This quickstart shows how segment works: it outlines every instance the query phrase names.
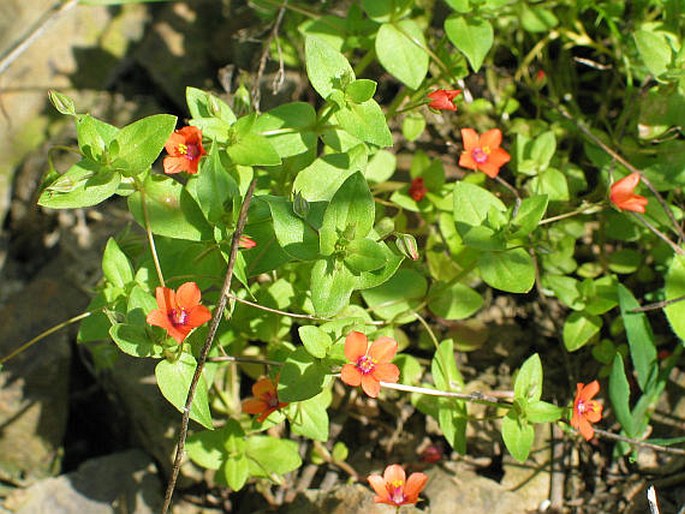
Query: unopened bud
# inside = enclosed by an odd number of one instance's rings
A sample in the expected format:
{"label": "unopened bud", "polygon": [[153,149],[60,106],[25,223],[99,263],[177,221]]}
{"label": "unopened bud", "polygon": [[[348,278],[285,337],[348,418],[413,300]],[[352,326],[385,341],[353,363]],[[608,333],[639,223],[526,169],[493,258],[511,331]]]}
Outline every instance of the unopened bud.
{"label": "unopened bud", "polygon": [[294,195],[293,204],[293,210],[297,216],[303,219],[306,219],[309,213],[310,209],[309,203],[302,195],[299,191],[296,191]]}
{"label": "unopened bud", "polygon": [[395,242],[398,249],[403,255],[415,261],[419,259],[419,255],[418,248],[416,240],[413,235],[404,233],[398,234]]}
{"label": "unopened bud", "polygon": [[242,249],[246,249],[247,250],[253,248],[257,246],[257,244],[253,239],[246,235],[241,235],[239,239],[238,247]]}

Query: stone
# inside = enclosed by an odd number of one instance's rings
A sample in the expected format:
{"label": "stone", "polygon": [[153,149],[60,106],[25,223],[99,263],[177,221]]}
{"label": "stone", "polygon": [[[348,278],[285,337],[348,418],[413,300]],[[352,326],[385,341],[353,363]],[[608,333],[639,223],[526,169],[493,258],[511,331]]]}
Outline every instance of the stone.
{"label": "stone", "polygon": [[86,461],[74,472],[40,481],[26,489],[15,491],[5,502],[4,507],[17,514],[41,514],[45,513],[58,514],[113,514],[123,512],[130,514],[150,514],[159,512],[163,503],[162,486],[153,463],[149,456],[140,450],[130,450],[123,452]]}

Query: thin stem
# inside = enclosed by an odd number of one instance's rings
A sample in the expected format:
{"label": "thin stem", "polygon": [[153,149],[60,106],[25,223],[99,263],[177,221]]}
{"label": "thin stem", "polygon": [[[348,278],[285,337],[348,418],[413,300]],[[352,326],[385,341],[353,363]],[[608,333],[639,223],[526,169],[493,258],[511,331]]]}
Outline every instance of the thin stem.
{"label": "thin stem", "polygon": [[267,307],[239,297],[229,292],[228,298],[257,309],[276,314],[288,317],[302,319],[306,319],[311,321],[324,322],[330,321],[329,319],[317,317],[312,315],[291,313],[274,308]]}
{"label": "thin stem", "polygon": [[657,302],[634,308],[627,312],[634,313],[645,312],[654,310],[658,310],[668,306],[675,303],[685,300],[685,295],[678,297]]}
{"label": "thin stem", "polygon": [[48,10],[29,30],[22,38],[19,42],[12,46],[6,54],[0,57],[0,75],[41,36],[48,26],[51,23],[60,15],[77,6],[79,0],[63,0],[54,3]]}
{"label": "thin stem", "polygon": [[207,359],[210,362],[228,362],[257,364],[261,364],[267,366],[272,366],[281,367],[285,364],[282,362],[265,359],[248,357],[238,357],[226,355],[224,356],[211,357]]}
{"label": "thin stem", "polygon": [[685,254],[685,250],[672,241],[662,232],[653,225],[644,217],[637,213],[632,212],[633,216],[636,218],[643,224],[651,231],[670,246],[674,251],[677,254],[681,255]]}
{"label": "thin stem", "polygon": [[624,436],[596,428],[594,430],[595,434],[603,438],[627,443],[633,445],[651,449],[652,450],[663,453],[668,453],[674,455],[685,456],[685,449],[677,448],[672,448]]}
{"label": "thin stem", "polygon": [[503,179],[498,175],[494,177],[498,183],[510,191],[514,195],[516,203],[512,215],[512,217],[516,216],[521,204],[521,198],[517,190],[513,186]]}
{"label": "thin stem", "polygon": [[69,325],[77,322],[88,317],[96,311],[88,311],[71,318],[44,331],[4,357],[0,358],[0,365],[10,360],[30,347],[41,340]]}
{"label": "thin stem", "polygon": [[244,199],[233,235],[226,274],[218,302],[215,308],[204,345],[201,349],[194,375],[192,379],[183,411],[176,452],[171,475],[167,488],[161,514],[165,514],[168,512],[184,455],[185,442],[187,437],[190,417],[190,412],[196,389],[200,379],[219,325],[223,317],[229,295],[233,277],[233,273],[238,252],[239,240],[246,223],[248,210],[256,187],[256,177],[254,177],[249,186]]}
{"label": "thin stem", "polygon": [[149,245],[159,282],[161,287],[166,287],[160,263],[156,249],[154,238],[151,227],[149,212],[147,206],[146,196],[144,188],[141,187],[139,190],[141,194],[141,202],[146,232]]}
{"label": "thin stem", "polygon": [[542,225],[552,223],[578,215],[593,214],[603,209],[602,205],[594,204],[590,204],[581,207],[573,211],[572,211],[543,219],[537,225]]}
{"label": "thin stem", "polygon": [[431,339],[435,346],[437,352],[438,349],[439,351],[439,343],[436,337],[431,328],[427,322],[421,315],[416,312],[413,312],[415,316],[424,327],[428,333]]}
{"label": "thin stem", "polygon": [[453,398],[495,407],[502,408],[511,409],[513,406],[511,402],[498,398],[497,396],[509,398],[513,397],[513,393],[509,392],[492,392],[487,395],[479,392],[469,393],[463,393],[433,389],[396,383],[382,382],[381,380],[380,384],[384,388],[430,396]]}

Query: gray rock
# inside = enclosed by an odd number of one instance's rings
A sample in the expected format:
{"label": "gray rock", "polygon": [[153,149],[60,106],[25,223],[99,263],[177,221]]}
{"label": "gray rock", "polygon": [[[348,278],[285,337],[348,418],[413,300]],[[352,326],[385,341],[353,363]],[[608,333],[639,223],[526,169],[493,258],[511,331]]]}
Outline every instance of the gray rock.
{"label": "gray rock", "polygon": [[17,514],[110,514],[125,512],[129,514],[152,514],[160,511],[163,502],[162,487],[151,459],[141,450],[130,450],[121,453],[90,460],[81,465],[77,471],[54,478],[45,479],[23,490],[16,490],[6,501],[4,506]]}

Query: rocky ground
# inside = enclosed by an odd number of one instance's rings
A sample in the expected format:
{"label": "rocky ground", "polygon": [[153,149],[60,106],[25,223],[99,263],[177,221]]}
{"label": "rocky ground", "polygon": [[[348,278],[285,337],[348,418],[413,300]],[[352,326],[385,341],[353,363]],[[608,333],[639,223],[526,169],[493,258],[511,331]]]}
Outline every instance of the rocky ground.
{"label": "rocky ground", "polygon": [[[51,147],[72,142],[73,128],[47,105],[47,90],[54,87],[74,97],[78,106],[118,125],[155,111],[184,115],[184,87],[191,85],[220,91],[229,74],[253,71],[263,29],[248,9],[238,9],[227,19],[219,1],[201,1],[117,8],[77,6],[46,24],[39,38],[0,74],[0,132],[0,219],[4,220],[0,240],[0,354],[2,357],[45,330],[82,313],[98,280],[102,248],[108,236],[130,225],[126,210],[116,202],[75,212],[47,212],[36,207],[36,192]],[[152,363],[120,356],[111,370],[96,370],[87,349],[75,345],[75,325],[68,325],[12,359],[0,372],[0,512],[131,513],[159,512],[180,417],[160,395],[153,382]],[[636,462],[611,461],[611,445],[602,441],[595,449],[572,443],[559,432],[538,433],[537,450],[523,467],[509,457],[488,420],[470,425],[468,457],[447,454],[435,427],[416,412],[406,399],[389,397],[384,402],[360,401],[333,422],[350,451],[349,466],[363,478],[373,464],[368,457],[390,448],[414,469],[421,469],[431,476],[420,511],[438,513],[512,513],[546,511],[550,497],[559,507],[563,501],[576,512],[647,512],[644,489],[652,481],[663,490],[663,512],[676,512],[685,502],[685,460],[641,450]],[[311,464],[286,480],[287,487],[228,496],[191,465],[183,468],[177,513],[223,512],[341,513],[390,513],[392,509],[376,505],[364,480],[353,484],[349,472],[333,466]],[[453,329],[472,332],[474,345],[482,347],[464,357],[463,368],[474,388],[510,388],[510,370],[521,362],[517,343],[535,338],[536,349],[559,361],[559,373],[565,373],[556,343],[550,339],[544,317],[532,304],[510,305],[505,298],[496,298],[477,319]],[[47,0],[4,0],[0,5],[0,56],[7,55],[13,44],[25,38],[26,30],[57,3]],[[661,406],[654,418],[657,429],[666,433],[685,418],[685,374],[673,374],[674,403]],[[299,91],[298,77],[291,77],[280,94],[289,99]],[[263,108],[280,100],[264,93]]]}

